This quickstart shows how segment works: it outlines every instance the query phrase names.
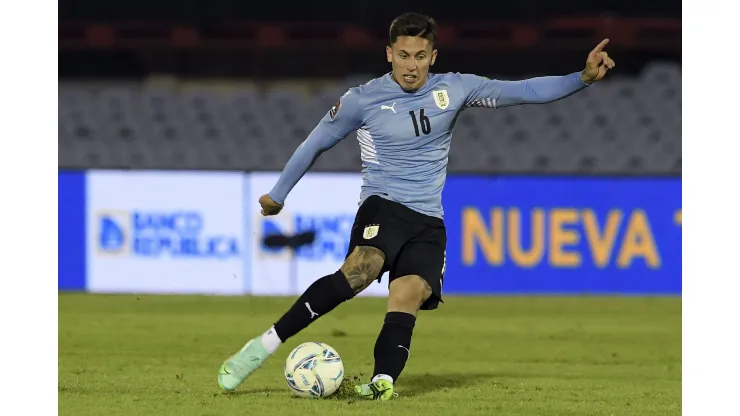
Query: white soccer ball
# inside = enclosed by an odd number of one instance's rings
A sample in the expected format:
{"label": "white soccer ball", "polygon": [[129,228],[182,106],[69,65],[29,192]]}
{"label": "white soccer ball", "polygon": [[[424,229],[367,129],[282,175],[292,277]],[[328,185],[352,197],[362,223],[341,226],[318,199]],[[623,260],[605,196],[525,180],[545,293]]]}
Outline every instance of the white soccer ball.
{"label": "white soccer ball", "polygon": [[317,342],[307,342],[297,346],[287,357],[284,369],[285,378],[292,392],[300,397],[316,398],[327,397],[336,392],[344,379],[344,371],[342,359],[336,351],[329,345]]}

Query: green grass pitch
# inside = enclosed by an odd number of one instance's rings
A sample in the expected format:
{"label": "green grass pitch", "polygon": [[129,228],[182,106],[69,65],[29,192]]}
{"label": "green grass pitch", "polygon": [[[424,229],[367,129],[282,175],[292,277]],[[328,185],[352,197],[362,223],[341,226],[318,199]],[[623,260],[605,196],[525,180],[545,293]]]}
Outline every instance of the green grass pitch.
{"label": "green grass pitch", "polygon": [[[59,366],[58,394],[60,415],[181,415],[185,416],[260,415],[508,415],[681,415],[681,298],[544,297],[496,297],[482,298],[448,297],[438,310],[420,313],[411,347],[411,358],[395,387],[400,396],[388,402],[366,402],[348,395],[354,377],[368,378],[373,366],[373,346],[384,317],[386,300],[379,298],[358,298],[346,303],[289,341],[235,393],[221,392],[215,379],[221,362],[251,338],[268,328],[292,302],[291,298],[107,295],[59,294]],[[340,392],[323,400],[293,398],[282,376],[283,361],[294,345],[314,339],[334,346],[343,358],[347,376]]]}

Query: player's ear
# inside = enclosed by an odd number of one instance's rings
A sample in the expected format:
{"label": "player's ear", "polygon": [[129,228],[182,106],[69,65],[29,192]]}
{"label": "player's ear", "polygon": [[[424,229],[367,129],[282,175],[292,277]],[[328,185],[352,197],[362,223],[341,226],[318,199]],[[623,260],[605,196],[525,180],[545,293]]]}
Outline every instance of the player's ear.
{"label": "player's ear", "polygon": [[390,46],[386,46],[386,48],[387,62],[391,63],[392,62],[392,58],[393,54],[392,53],[392,49]]}
{"label": "player's ear", "polygon": [[437,57],[437,51],[438,50],[434,49],[431,56],[430,65],[434,65],[435,62]]}

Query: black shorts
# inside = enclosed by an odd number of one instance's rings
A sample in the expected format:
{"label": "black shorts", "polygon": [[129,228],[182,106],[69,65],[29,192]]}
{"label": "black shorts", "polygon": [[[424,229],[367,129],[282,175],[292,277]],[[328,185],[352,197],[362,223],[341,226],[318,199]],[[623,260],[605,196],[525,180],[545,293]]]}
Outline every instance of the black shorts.
{"label": "black shorts", "polygon": [[384,272],[389,272],[389,285],[394,279],[407,275],[419,275],[432,287],[432,295],[420,308],[424,310],[436,309],[442,300],[442,290],[446,260],[446,229],[442,219],[425,215],[398,203],[376,196],[371,196],[364,201],[358,211],[352,229],[347,258],[357,246],[370,246],[380,249],[385,253],[386,259],[379,280]]}

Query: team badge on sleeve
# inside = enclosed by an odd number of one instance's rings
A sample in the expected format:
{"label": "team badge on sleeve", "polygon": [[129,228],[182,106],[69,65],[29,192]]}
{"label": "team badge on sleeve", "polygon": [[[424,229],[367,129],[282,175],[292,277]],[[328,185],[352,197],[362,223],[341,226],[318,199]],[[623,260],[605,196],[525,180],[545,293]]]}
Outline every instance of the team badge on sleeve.
{"label": "team badge on sleeve", "polygon": [[437,90],[432,92],[433,96],[433,97],[438,108],[444,110],[448,107],[449,103],[449,99],[448,95],[447,90]]}
{"label": "team badge on sleeve", "polygon": [[341,101],[338,101],[334,106],[333,105],[329,111],[330,118],[333,120],[341,107]]}
{"label": "team badge on sleeve", "polygon": [[339,111],[341,107],[341,98],[345,97],[351,93],[351,90],[347,90],[342,96],[338,102],[333,106],[332,107],[329,112],[330,117],[332,120],[335,119],[336,115]]}

